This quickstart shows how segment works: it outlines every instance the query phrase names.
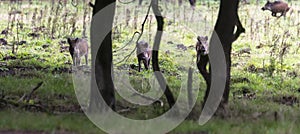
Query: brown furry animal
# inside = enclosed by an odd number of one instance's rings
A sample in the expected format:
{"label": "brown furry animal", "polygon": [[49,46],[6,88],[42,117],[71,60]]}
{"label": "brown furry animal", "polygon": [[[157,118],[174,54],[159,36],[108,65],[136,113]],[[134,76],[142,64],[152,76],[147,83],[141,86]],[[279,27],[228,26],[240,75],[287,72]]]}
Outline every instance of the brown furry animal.
{"label": "brown furry animal", "polygon": [[79,65],[80,65],[81,57],[84,56],[85,56],[86,65],[88,65],[88,43],[86,39],[74,38],[68,38],[67,41],[68,42],[70,46],[69,47],[69,51],[72,57],[73,63],[74,66]]}
{"label": "brown furry animal", "polygon": [[[286,14],[286,12],[288,12],[290,8],[287,3],[279,0],[278,1],[274,1],[274,2],[267,1],[267,2],[264,7],[262,7],[263,12],[265,10],[269,10],[273,13],[271,15],[275,17],[279,17],[278,18],[282,16],[285,16]],[[277,16],[277,13],[281,13],[281,15],[279,16]]]}
{"label": "brown furry animal", "polygon": [[208,42],[206,41],[208,41],[208,37],[207,36],[203,37],[199,36],[197,38],[196,48],[197,56],[197,66],[200,72],[204,77],[206,80],[205,76],[209,74],[209,72],[206,68],[206,67],[209,62],[208,52],[209,52]]}
{"label": "brown furry animal", "polygon": [[[207,88],[210,88],[211,74],[211,68],[210,65],[208,70],[207,68],[208,63],[209,65],[209,57],[208,55],[209,51],[208,38],[207,36],[203,37],[199,36],[197,38],[196,48],[197,56],[197,61],[196,61],[198,69],[205,80],[207,85]],[[205,97],[206,96],[207,98],[209,91],[208,93],[209,89],[208,91],[207,89]]]}
{"label": "brown furry animal", "polygon": [[141,66],[141,61],[143,61],[145,69],[148,70],[149,68],[150,62],[152,51],[148,43],[144,41],[141,41],[136,44],[137,49],[136,53],[137,52],[138,63],[139,65],[138,71],[140,72]]}

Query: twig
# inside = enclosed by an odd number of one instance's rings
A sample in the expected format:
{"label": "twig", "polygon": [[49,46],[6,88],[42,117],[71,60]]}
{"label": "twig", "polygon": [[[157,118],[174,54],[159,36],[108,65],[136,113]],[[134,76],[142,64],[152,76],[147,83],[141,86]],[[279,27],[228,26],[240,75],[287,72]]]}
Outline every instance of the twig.
{"label": "twig", "polygon": [[163,101],[159,100],[156,99],[148,96],[146,96],[143,94],[137,91],[130,86],[123,82],[123,86],[124,84],[128,89],[132,91],[132,95],[130,96],[137,96],[135,95],[142,97],[142,98],[150,100],[154,102],[154,103],[158,103],[156,102],[160,103],[160,106],[163,106],[164,105]]}
{"label": "twig", "polygon": [[132,0],[128,2],[124,2],[120,0],[117,0],[122,4],[128,4],[134,2],[136,0]]}
{"label": "twig", "polygon": [[120,48],[116,50],[112,51],[115,52],[119,51],[123,49],[132,42],[134,37],[135,37],[136,34],[140,34],[139,35],[141,34],[137,31],[136,31],[131,38],[130,41]]}
{"label": "twig", "polygon": [[78,4],[77,0],[75,1],[77,2],[73,2],[76,0],[72,0],[71,2],[72,6],[76,7],[77,9]]}
{"label": "twig", "polygon": [[24,93],[22,97],[17,101],[18,103],[23,101],[26,96],[26,93]]}
{"label": "twig", "polygon": [[128,112],[132,110],[136,110],[138,108],[134,106],[133,107],[129,107],[120,105],[121,108],[119,108],[121,109],[116,112],[120,114],[121,113],[123,113]]}
{"label": "twig", "polygon": [[119,113],[125,113],[131,111],[131,109],[129,108],[125,108],[127,109],[122,109],[117,111],[117,113],[121,114]]}
{"label": "twig", "polygon": [[[141,32],[140,33],[137,31],[134,33],[130,41],[121,48],[124,48],[132,42],[134,38],[135,34],[139,34],[138,38],[136,42],[137,43],[140,39],[143,34],[144,28],[144,26],[148,17],[151,7],[152,2],[151,2],[148,8],[147,14],[146,15],[142,24]],[[124,61],[127,62],[127,61],[132,54],[133,54],[136,49],[136,45],[134,49],[135,50],[132,50],[130,54],[126,55],[123,59],[116,63],[117,64],[118,64]],[[118,50],[120,50],[119,48]],[[115,50],[114,52],[116,52]]]}
{"label": "twig", "polygon": [[60,7],[63,7],[63,4],[61,0],[59,0],[59,3]]}
{"label": "twig", "polygon": [[94,8],[96,6],[91,2],[88,3],[90,7]]}
{"label": "twig", "polygon": [[32,90],[27,96],[25,101],[28,102],[30,101],[28,100],[30,100],[32,95],[43,83],[44,82],[39,82],[41,83],[37,83],[39,84],[34,88]]}
{"label": "twig", "polygon": [[[236,32],[234,33],[232,42],[235,42],[233,41],[237,40],[241,33],[245,33],[245,30],[243,26],[240,21],[238,13],[238,11],[236,11],[235,18],[236,19],[235,22],[236,20],[235,25],[237,28]],[[239,1],[238,3],[237,1],[237,7],[238,5]]]}
{"label": "twig", "polygon": [[146,96],[140,93],[135,90],[131,90],[135,92],[134,93],[132,96],[138,95],[139,96],[145,99],[147,99],[153,101],[161,103],[160,104],[160,106],[163,106],[164,105],[163,101],[159,100],[157,100],[148,96]]}

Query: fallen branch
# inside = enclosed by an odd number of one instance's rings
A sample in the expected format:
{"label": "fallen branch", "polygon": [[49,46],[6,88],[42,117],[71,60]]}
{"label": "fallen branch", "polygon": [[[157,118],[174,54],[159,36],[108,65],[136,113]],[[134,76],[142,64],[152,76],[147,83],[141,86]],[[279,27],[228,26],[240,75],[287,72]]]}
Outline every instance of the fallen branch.
{"label": "fallen branch", "polygon": [[42,82],[38,83],[38,85],[34,88],[33,88],[29,94],[25,94],[16,102],[20,102],[24,100],[25,98],[25,102],[28,103],[31,98],[32,94],[44,83]]}
{"label": "fallen branch", "polygon": [[39,82],[41,83],[37,83],[39,84],[34,88],[32,90],[29,94],[28,96],[27,94],[26,102],[30,102],[28,101],[30,100],[32,95],[43,83],[44,82]]}
{"label": "fallen branch", "polygon": [[153,103],[160,103],[161,108],[164,104],[163,101],[159,100],[157,100],[148,96],[146,96],[140,93],[135,90],[134,91],[133,89],[134,93],[132,96],[138,95],[139,96],[145,99],[147,99],[153,101],[155,102]]}

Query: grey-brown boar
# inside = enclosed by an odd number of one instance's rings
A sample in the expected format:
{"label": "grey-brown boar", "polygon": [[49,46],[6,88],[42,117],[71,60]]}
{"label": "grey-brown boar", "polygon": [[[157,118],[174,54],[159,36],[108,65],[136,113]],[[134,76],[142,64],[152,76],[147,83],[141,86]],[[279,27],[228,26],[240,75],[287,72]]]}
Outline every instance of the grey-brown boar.
{"label": "grey-brown boar", "polygon": [[197,64],[200,60],[200,59],[204,57],[204,56],[208,56],[209,48],[208,44],[207,40],[208,42],[208,38],[207,36],[201,37],[203,36],[198,36],[197,39],[196,47],[197,57]]}
{"label": "grey-brown boar", "polygon": [[82,55],[83,56],[85,56],[86,65],[88,65],[88,41],[86,39],[74,38],[68,38],[67,41],[69,44],[69,51],[73,61],[73,65],[75,66],[80,65]]}
{"label": "grey-brown boar", "polygon": [[139,41],[136,45],[137,51],[136,51],[137,53],[138,63],[139,64],[138,68],[139,66],[138,70],[140,73],[141,65],[141,61],[143,61],[145,69],[148,70],[149,68],[150,62],[152,51],[148,43],[144,41]]}
{"label": "grey-brown boar", "polygon": [[205,100],[208,95],[211,82],[211,68],[210,65],[208,70],[207,68],[208,63],[209,65],[209,55],[208,57],[209,49],[208,38],[207,36],[203,37],[199,36],[197,38],[196,48],[197,56],[197,66],[207,85],[207,89],[205,95]]}

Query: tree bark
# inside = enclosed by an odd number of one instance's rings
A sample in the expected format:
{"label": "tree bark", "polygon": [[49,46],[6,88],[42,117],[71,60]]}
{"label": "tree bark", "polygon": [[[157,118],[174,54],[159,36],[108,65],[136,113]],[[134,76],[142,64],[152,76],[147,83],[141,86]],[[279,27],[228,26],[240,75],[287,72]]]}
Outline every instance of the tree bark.
{"label": "tree bark", "polygon": [[[102,108],[104,104],[99,104],[100,100],[96,97],[91,97],[99,92],[100,92],[104,100],[108,106],[115,110],[115,101],[114,86],[112,78],[112,69],[111,71],[112,63],[112,40],[111,35],[112,37],[112,32],[110,31],[106,36],[101,44],[100,48],[96,54],[95,64],[93,65],[94,64],[91,65],[95,67],[95,75],[98,88],[98,91],[94,90],[91,91],[91,94],[90,107],[97,107],[95,108],[100,109]],[[103,9],[104,8],[109,5],[116,2],[115,0],[96,0],[94,5],[92,6],[93,8],[93,16]],[[105,21],[110,21],[112,27],[114,15],[114,12],[110,14],[109,19],[110,20],[102,20]],[[105,29],[100,27],[106,27],[106,25],[98,25],[99,29]],[[92,53],[93,56],[96,53]]]}
{"label": "tree bark", "polygon": [[[220,5],[218,17],[214,30],[215,30],[222,44],[225,56],[226,64],[226,83],[223,96],[222,103],[222,104],[226,104],[228,103],[230,87],[230,83],[231,63],[231,56],[232,44],[240,35],[240,34],[245,32],[245,30],[242,25],[239,19],[238,12],[238,8],[239,0],[233,0],[229,2],[226,0],[221,0]],[[204,104],[205,104],[208,94],[210,90],[210,85],[211,81],[208,82],[206,81],[208,87],[204,98]],[[237,27],[237,29],[235,33],[234,32],[234,28]]]}

